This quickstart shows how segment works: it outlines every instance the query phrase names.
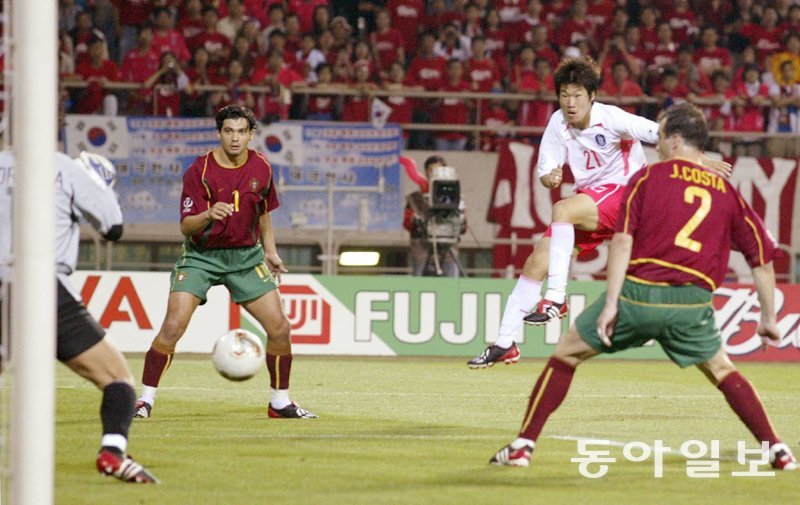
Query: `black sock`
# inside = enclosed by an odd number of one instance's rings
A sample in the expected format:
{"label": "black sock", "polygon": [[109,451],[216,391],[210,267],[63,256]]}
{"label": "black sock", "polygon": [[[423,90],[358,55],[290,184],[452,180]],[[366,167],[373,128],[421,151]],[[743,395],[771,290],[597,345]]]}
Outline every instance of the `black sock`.
{"label": "black sock", "polygon": [[103,397],[100,411],[103,428],[103,434],[119,434],[127,438],[129,430],[135,411],[135,406],[136,396],[133,387],[124,382],[112,382],[103,389]]}

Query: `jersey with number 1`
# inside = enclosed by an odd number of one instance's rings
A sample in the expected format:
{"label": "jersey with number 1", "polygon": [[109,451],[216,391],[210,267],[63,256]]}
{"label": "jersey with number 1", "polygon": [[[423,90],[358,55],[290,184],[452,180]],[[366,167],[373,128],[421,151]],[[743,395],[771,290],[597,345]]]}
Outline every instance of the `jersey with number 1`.
{"label": "jersey with number 1", "polygon": [[635,175],[628,184],[617,222],[617,231],[634,236],[633,246],[627,274],[637,280],[652,283],[674,285],[693,284],[713,292],[726,277],[730,248],[741,251],[750,267],[762,266],[771,261],[775,253],[775,243],[766,230],[761,219],[726,180],[687,160],[676,158],[654,164]]}
{"label": "jersey with number 1", "polygon": [[658,140],[658,124],[654,122],[627,112],[615,106],[594,102],[591,108],[589,126],[582,130],[571,127],[566,120],[561,110],[556,111],[551,117],[540,143],[536,174],[541,177],[562,166],[568,164],[575,180],[575,190],[607,184],[625,185],[631,176],[647,165],[642,143],[656,144]]}

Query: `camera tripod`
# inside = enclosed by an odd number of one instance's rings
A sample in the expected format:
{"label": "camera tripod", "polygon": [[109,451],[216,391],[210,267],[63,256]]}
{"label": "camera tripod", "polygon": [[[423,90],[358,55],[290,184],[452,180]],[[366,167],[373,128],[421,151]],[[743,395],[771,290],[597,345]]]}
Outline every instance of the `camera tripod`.
{"label": "camera tripod", "polygon": [[454,243],[448,242],[441,242],[434,239],[429,242],[427,256],[422,272],[422,276],[434,276],[438,277],[447,276],[451,276],[442,268],[442,264],[449,258],[456,270],[457,274],[455,277],[467,277],[457,256],[452,249]]}

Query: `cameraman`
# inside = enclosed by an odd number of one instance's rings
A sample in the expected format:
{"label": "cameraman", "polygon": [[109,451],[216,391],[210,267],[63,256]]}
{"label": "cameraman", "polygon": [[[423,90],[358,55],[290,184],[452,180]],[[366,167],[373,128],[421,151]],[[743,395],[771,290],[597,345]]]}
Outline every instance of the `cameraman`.
{"label": "cameraman", "polygon": [[[442,274],[437,274],[434,253],[434,245],[427,235],[426,216],[418,214],[408,203],[404,211],[403,227],[410,232],[410,253],[412,265],[412,276],[435,276],[458,277],[460,273],[460,266],[457,260],[459,252],[458,243],[452,244],[436,244]],[[448,165],[442,156],[434,155],[426,159],[424,165],[426,178],[430,180],[432,171],[436,168]],[[464,214],[465,207],[464,200],[459,200],[459,211],[462,217],[462,222],[460,233],[464,234],[466,230],[466,218]]]}

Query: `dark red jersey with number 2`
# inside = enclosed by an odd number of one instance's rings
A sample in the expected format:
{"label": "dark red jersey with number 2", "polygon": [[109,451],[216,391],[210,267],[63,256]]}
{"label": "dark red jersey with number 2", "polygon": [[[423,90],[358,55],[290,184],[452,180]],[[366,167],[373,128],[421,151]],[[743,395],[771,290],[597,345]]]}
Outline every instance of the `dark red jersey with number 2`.
{"label": "dark red jersey with number 2", "polygon": [[629,277],[646,282],[674,285],[693,284],[713,292],[726,277],[730,248],[742,252],[751,267],[763,265],[772,260],[775,252],[775,244],[760,218],[727,181],[696,164],[682,159],[671,159],[650,166],[634,175],[628,183],[617,223],[617,231],[631,234],[634,239],[630,264],[627,273]]}
{"label": "dark red jersey with number 2", "polygon": [[193,243],[204,248],[230,248],[247,247],[257,244],[260,238],[259,219],[262,214],[278,207],[279,202],[273,183],[271,166],[264,155],[253,150],[248,150],[248,158],[242,165],[234,168],[224,167],[219,164],[211,151],[197,158],[183,175],[183,189],[181,201],[181,222],[185,217],[202,213],[219,201],[234,204],[234,214],[220,221],[213,221],[205,229],[189,238]]}

